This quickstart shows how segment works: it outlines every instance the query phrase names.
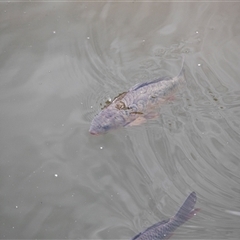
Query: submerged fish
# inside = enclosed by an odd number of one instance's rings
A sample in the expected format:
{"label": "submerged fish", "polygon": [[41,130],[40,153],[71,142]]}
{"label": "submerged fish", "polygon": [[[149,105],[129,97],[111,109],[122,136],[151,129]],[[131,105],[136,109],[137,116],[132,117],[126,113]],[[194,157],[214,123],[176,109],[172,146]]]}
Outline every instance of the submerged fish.
{"label": "submerged fish", "polygon": [[176,215],[169,219],[155,224],[148,228],[144,231],[135,236],[132,240],[152,240],[169,239],[177,228],[183,224],[199,211],[201,209],[194,209],[195,204],[197,199],[196,193],[192,192],[185,201],[176,214]]}
{"label": "submerged fish", "polygon": [[129,89],[129,91],[123,93],[118,96],[97,114],[92,121],[89,132],[94,135],[105,133],[110,130],[115,129],[121,127],[138,125],[144,123],[148,119],[152,119],[158,116],[156,109],[159,105],[172,98],[180,83],[184,82],[183,69],[183,59],[181,70],[178,76],[172,78],[168,77],[163,77],[150,82],[138,84]]}

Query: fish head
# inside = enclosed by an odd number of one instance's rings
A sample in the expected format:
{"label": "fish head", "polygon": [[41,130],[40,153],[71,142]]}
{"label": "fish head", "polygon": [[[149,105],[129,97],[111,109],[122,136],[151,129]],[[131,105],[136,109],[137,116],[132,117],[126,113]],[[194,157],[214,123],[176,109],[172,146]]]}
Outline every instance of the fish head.
{"label": "fish head", "polygon": [[128,122],[125,112],[126,111],[109,108],[105,108],[107,109],[104,109],[95,116],[91,123],[91,125],[89,131],[92,135],[96,135],[103,134],[109,131],[110,130],[125,126]]}

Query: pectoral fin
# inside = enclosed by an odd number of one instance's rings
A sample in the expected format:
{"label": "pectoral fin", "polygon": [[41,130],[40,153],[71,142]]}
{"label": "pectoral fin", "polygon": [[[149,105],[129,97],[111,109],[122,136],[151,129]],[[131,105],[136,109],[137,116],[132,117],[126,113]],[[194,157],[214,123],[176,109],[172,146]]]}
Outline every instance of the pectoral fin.
{"label": "pectoral fin", "polygon": [[128,124],[128,126],[135,126],[140,125],[146,122],[148,120],[143,116],[139,116],[139,117],[135,119],[135,120]]}
{"label": "pectoral fin", "polygon": [[[140,115],[140,116],[135,119],[135,120],[128,124],[128,126],[135,126],[140,125],[147,122],[147,120],[152,119],[157,119],[159,116],[158,112],[149,112],[149,113],[142,115]],[[135,114],[140,114],[140,113],[136,112]],[[142,114],[144,113],[141,113]]]}
{"label": "pectoral fin", "polygon": [[159,117],[159,113],[157,112],[151,112],[147,114],[144,116],[146,119],[157,119]]}

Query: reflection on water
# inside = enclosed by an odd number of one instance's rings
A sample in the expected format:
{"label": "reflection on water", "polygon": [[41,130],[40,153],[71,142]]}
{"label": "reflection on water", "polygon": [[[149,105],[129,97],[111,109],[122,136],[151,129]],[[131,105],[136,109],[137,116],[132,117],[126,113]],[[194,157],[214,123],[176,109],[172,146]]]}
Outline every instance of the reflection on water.
{"label": "reflection on water", "polygon": [[[197,205],[201,210],[198,215],[177,230],[171,239],[238,239],[240,234],[239,227],[240,172],[239,161],[240,92],[239,75],[239,17],[240,5],[236,3],[81,3],[15,3],[7,2],[0,4],[1,55],[0,122],[1,139],[0,150],[0,182],[1,214],[0,235],[1,239],[19,238],[70,239],[129,239],[145,228],[174,214],[181,200],[191,191],[195,191],[199,198]],[[145,82],[163,76],[175,76],[179,70],[179,57],[185,56],[185,77],[188,85],[175,95],[175,100],[161,106],[159,118],[137,127],[120,129],[101,136],[91,136],[88,131],[91,120],[105,102],[139,82]]]}

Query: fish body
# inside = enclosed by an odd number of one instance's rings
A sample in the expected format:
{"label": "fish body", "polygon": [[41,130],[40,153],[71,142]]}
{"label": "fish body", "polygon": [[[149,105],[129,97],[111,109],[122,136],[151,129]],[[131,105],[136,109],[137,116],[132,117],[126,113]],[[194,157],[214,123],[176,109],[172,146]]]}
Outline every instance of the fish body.
{"label": "fish body", "polygon": [[135,85],[134,87],[130,88],[128,92],[124,92],[117,97],[106,107],[96,115],[92,121],[89,132],[94,135],[105,133],[111,129],[115,129],[121,127],[138,125],[145,122],[148,119],[152,119],[157,117],[156,108],[163,103],[171,98],[177,89],[180,83],[184,82],[183,66],[178,76],[172,78],[168,77],[163,77],[150,82]]}
{"label": "fish body", "polygon": [[192,192],[188,197],[175,215],[171,218],[155,224],[148,228],[144,231],[135,236],[132,240],[154,240],[169,239],[177,228],[183,224],[199,211],[201,209],[194,209],[195,204],[197,200],[196,192]]}

